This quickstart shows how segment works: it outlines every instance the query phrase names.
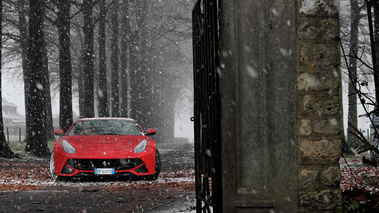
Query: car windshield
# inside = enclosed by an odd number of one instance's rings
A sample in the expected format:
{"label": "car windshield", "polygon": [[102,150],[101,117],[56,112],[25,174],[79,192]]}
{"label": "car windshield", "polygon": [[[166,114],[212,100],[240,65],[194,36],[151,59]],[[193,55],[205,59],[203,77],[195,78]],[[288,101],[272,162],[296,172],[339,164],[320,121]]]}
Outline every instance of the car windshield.
{"label": "car windshield", "polygon": [[133,121],[125,120],[82,120],[84,121],[79,121],[74,124],[68,133],[68,136],[85,135],[143,135],[143,133],[139,126]]}

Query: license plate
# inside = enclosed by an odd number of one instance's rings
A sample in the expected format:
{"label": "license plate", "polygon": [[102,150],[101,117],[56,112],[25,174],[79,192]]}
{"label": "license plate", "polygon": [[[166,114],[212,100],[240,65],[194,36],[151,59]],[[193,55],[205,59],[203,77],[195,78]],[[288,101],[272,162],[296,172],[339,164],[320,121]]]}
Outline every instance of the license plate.
{"label": "license plate", "polygon": [[112,168],[99,168],[95,169],[95,174],[100,175],[113,175],[114,173],[114,169]]}

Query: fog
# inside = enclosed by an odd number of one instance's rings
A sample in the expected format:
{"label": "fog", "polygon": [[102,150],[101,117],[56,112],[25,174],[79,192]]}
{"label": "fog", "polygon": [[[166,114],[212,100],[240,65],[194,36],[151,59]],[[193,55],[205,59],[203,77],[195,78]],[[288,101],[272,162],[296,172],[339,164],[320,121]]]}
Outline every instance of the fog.
{"label": "fog", "polygon": [[[9,102],[17,106],[17,110],[24,118],[25,114],[24,86],[22,78],[23,77],[19,75],[22,71],[17,68],[13,65],[9,65],[3,68],[2,81],[2,97]],[[176,113],[174,129],[175,133],[175,137],[184,138],[188,138],[189,142],[193,142],[194,138],[193,122],[189,120],[193,115],[193,102],[188,98],[186,99],[182,99],[186,102],[176,107],[179,112],[180,113]],[[58,91],[51,91],[52,99],[52,110],[55,121],[57,121],[59,113],[59,95]],[[74,116],[78,117],[79,113],[78,100],[77,94],[73,94],[73,108]],[[184,96],[189,97],[193,96],[189,90]],[[58,126],[58,123],[54,123],[54,126]]]}

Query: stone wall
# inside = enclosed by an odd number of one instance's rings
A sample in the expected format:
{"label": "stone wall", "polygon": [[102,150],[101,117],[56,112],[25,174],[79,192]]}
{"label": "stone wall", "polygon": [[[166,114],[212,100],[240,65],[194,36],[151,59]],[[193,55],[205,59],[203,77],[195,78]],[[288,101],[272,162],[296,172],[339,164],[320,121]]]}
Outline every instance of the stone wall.
{"label": "stone wall", "polygon": [[339,187],[340,179],[339,160],[341,152],[342,125],[341,86],[339,40],[339,14],[333,0],[299,0],[297,26],[297,55],[298,59],[297,74],[298,78],[297,87],[298,108],[297,112],[298,128],[298,186],[299,212],[334,212],[335,207],[341,204],[341,193]]}

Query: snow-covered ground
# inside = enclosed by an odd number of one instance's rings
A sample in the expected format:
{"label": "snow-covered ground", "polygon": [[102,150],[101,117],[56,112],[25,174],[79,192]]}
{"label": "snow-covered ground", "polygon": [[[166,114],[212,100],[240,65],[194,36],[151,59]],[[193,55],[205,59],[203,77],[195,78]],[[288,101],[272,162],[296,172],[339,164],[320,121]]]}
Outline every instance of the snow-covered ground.
{"label": "snow-covered ground", "polygon": [[[0,199],[14,204],[14,210],[16,213],[20,207],[27,211],[35,211],[37,207],[48,210],[50,210],[54,207],[45,204],[45,201],[39,202],[38,199],[44,200],[44,196],[49,204],[58,203],[67,203],[67,199],[82,203],[73,210],[80,210],[80,208],[97,208],[99,202],[102,209],[114,207],[111,204],[128,208],[124,211],[145,212],[194,212],[195,204],[195,179],[194,174],[193,161],[187,160],[194,154],[186,149],[175,149],[175,152],[163,150],[161,154],[164,166],[158,180],[154,181],[118,179],[91,179],[63,181],[53,181],[49,176],[49,159],[35,157],[22,153],[22,158],[8,159],[0,158]],[[93,204],[93,199],[81,198],[82,194],[93,197],[100,201]],[[0,212],[7,207],[0,204]],[[34,201],[28,199],[32,193]],[[59,205],[59,208],[66,208],[66,205]],[[60,209],[60,211],[72,211],[65,209]],[[123,196],[124,200],[117,200]],[[33,205],[36,201],[39,205]],[[20,201],[19,198],[25,198]],[[59,194],[58,198],[55,194]]]}
{"label": "snow-covered ground", "polygon": [[371,193],[375,193],[379,191],[377,187],[377,183],[379,182],[379,171],[377,168],[363,164],[361,159],[356,158],[350,159],[345,159],[341,158],[340,160],[341,182],[340,187],[342,191],[350,190],[356,187],[360,188],[364,188]]}

